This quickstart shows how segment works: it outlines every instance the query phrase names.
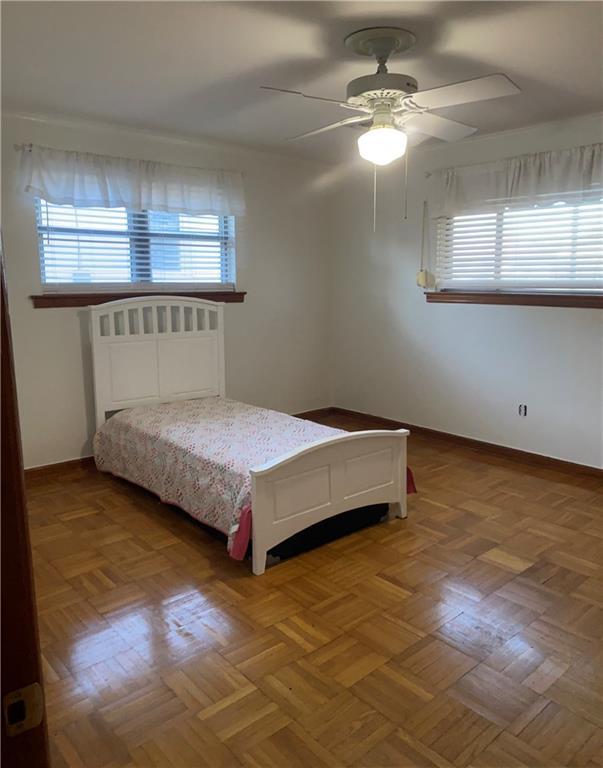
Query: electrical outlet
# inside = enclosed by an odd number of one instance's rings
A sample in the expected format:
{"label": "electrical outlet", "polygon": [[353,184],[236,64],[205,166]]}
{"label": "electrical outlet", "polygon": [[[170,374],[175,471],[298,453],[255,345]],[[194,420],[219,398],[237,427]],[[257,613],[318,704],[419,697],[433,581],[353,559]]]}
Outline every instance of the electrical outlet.
{"label": "electrical outlet", "polygon": [[518,414],[523,417],[527,417],[527,405],[525,404],[520,404],[518,410]]}

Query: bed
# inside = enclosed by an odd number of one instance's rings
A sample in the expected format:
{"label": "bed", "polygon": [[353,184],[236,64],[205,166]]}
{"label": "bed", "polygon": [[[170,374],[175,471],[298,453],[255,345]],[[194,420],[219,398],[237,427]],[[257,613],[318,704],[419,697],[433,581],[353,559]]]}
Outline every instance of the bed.
{"label": "bed", "polygon": [[129,298],[90,307],[90,318],[97,430],[93,443],[97,467],[140,485],[226,535],[230,556],[243,559],[251,539],[253,574],[263,574],[268,550],[308,527],[349,510],[387,502],[390,517],[406,517],[406,452],[407,430],[380,430],[351,433],[225,398],[223,306],[210,301],[168,296],[154,296]]}

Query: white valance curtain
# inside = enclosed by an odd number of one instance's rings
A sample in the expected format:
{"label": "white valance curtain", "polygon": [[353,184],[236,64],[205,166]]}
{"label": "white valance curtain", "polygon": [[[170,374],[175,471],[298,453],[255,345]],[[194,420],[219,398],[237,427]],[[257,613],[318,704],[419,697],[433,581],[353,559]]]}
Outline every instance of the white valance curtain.
{"label": "white valance curtain", "polygon": [[513,205],[547,204],[566,200],[574,203],[601,195],[603,188],[603,144],[599,143],[565,150],[543,152],[522,155],[488,163],[441,169],[430,174],[429,213],[431,218],[451,217],[465,213],[481,213],[494,212]]}
{"label": "white valance curtain", "polygon": [[145,160],[139,160],[72,151],[67,151],[32,145],[21,147],[20,189],[31,195],[59,205],[66,204],[83,207],[125,208],[135,211],[145,210],[200,215],[243,216],[246,210],[242,174],[236,171],[192,168]]}

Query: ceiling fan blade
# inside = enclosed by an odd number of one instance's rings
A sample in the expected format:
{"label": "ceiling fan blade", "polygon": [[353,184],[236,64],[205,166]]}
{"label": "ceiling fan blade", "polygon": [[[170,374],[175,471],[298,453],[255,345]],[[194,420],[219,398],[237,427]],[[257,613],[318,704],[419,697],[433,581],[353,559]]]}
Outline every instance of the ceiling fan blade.
{"label": "ceiling fan blade", "polygon": [[367,116],[365,115],[363,120],[349,124],[345,127],[358,131],[366,131],[371,127],[372,123],[372,117]]}
{"label": "ceiling fan blade", "polygon": [[404,100],[412,99],[413,103],[424,109],[437,109],[455,105],[502,97],[520,93],[521,89],[504,74],[499,73],[414,93]]}
{"label": "ceiling fan blade", "polygon": [[294,140],[315,135],[335,129],[335,128],[352,125],[361,122],[366,121],[366,115],[360,115],[358,116],[350,117],[334,123],[291,137],[287,140]]}
{"label": "ceiling fan blade", "polygon": [[474,133],[478,129],[431,113],[422,113],[410,117],[401,124],[403,128],[407,123],[412,132],[416,132],[427,134],[446,141],[456,141],[466,137]]}
{"label": "ceiling fan blade", "polygon": [[306,99],[317,100],[329,103],[337,104],[339,106],[357,111],[361,111],[365,113],[369,113],[372,111],[367,107],[357,106],[337,100],[328,98],[309,95],[300,91],[280,88],[267,86],[260,86],[260,89],[295,95],[301,96]]}
{"label": "ceiling fan blade", "polygon": [[260,86],[260,89],[268,90],[302,96],[302,97],[311,99],[324,101],[338,104],[341,103],[337,100],[324,97],[312,96],[305,94],[300,91],[281,88],[266,86]]}
{"label": "ceiling fan blade", "polygon": [[407,129],[408,143],[409,147],[415,147],[430,139],[430,136],[413,131]]}

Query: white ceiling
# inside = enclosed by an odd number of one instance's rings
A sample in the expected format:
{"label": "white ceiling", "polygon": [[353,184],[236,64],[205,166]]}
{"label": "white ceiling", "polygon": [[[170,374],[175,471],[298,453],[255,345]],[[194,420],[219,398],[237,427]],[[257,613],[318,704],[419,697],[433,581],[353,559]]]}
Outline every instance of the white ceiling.
{"label": "white ceiling", "polygon": [[375,70],[372,61],[351,54],[341,43],[345,35],[360,27],[392,24],[413,30],[419,39],[414,49],[390,61],[390,70],[416,76],[421,90],[502,70],[523,89],[522,95],[441,110],[440,114],[477,126],[482,134],[600,110],[602,97],[603,5],[598,2],[473,2],[2,2],[2,102],[5,110],[55,114],[106,120],[170,133],[220,138],[336,159],[352,152],[357,132],[343,129],[293,144],[283,141],[286,137],[350,115],[336,106],[258,90],[262,84],[305,91],[330,98],[343,98],[348,80]]}

